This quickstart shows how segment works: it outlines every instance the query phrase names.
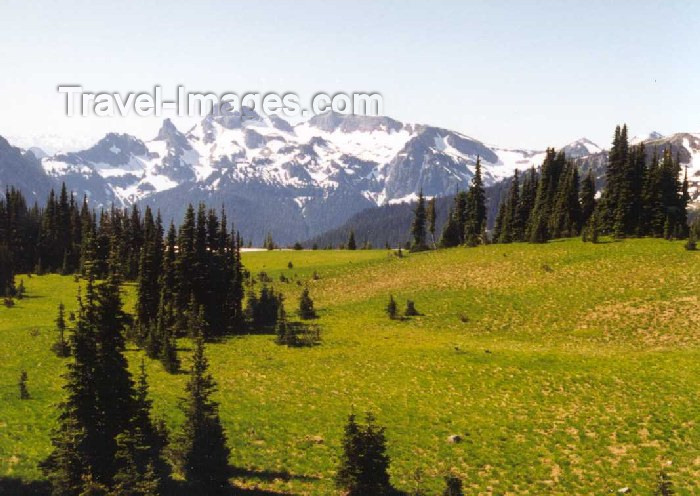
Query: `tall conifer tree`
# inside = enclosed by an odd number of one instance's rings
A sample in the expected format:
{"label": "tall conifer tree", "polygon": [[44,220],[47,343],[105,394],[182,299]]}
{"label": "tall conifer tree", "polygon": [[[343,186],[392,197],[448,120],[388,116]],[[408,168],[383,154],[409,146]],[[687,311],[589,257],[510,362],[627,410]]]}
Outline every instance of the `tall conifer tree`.
{"label": "tall conifer tree", "polygon": [[[217,386],[208,370],[208,362],[204,353],[204,338],[200,332],[195,339],[195,347],[189,381],[186,387],[187,395],[182,404],[185,420],[179,442],[180,462],[186,480],[198,494],[219,494],[225,492],[228,486],[229,469],[228,460],[230,451],[226,444],[226,437],[218,413],[218,405],[210,398]],[[200,313],[199,317],[200,325],[204,315]]]}
{"label": "tall conifer tree", "polygon": [[412,249],[420,251],[426,248],[426,212],[425,201],[422,190],[420,190],[415,210],[414,211],[414,219],[411,228],[411,235],[413,239],[412,244]]}
{"label": "tall conifer tree", "polygon": [[474,174],[469,191],[467,192],[464,219],[464,242],[469,246],[474,246],[487,241],[482,238],[482,232],[486,223],[486,197],[482,179],[480,158],[478,155]]}

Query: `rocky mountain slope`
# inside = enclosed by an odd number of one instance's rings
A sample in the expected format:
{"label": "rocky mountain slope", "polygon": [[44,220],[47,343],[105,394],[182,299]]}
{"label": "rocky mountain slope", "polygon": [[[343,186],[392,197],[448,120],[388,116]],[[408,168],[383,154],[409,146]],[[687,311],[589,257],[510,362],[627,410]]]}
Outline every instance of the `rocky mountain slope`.
{"label": "rocky mountain slope", "polygon": [[[80,195],[87,194],[93,205],[127,207],[135,203],[148,204],[160,209],[165,219],[181,217],[187,203],[204,201],[211,205],[225,204],[246,239],[259,243],[268,230],[281,244],[309,238],[341,225],[354,214],[369,208],[414,200],[421,189],[428,196],[445,196],[467,187],[473,175],[477,156],[481,156],[485,185],[493,185],[512,175],[512,171],[540,165],[543,151],[509,149],[490,145],[456,132],[432,126],[403,123],[387,117],[348,116],[330,112],[294,126],[276,115],[268,118],[247,111],[244,118],[239,114],[224,116],[209,115],[187,132],[182,132],[166,119],[156,137],[146,141],[127,134],[109,134],[91,147],[81,151],[42,157],[41,151],[24,152],[0,141],[0,185],[15,184],[42,201],[48,187],[64,182]],[[652,135],[643,141],[654,146],[670,145],[679,151],[683,163],[689,165],[689,175],[693,181],[693,195],[697,198],[700,181],[700,134],[682,133],[666,137]],[[593,166],[601,171],[606,159],[606,151],[583,137],[563,148],[566,154],[580,161],[584,168]]]}
{"label": "rocky mountain slope", "polygon": [[444,195],[467,187],[473,175],[477,155],[482,157],[485,182],[491,184],[511,175],[514,169],[539,164],[541,152],[490,147],[477,140],[449,130],[423,125],[404,124],[387,117],[362,117],[328,113],[294,126],[278,117],[267,118],[257,115],[208,116],[186,133],[179,131],[169,120],[165,121],[157,136],[148,142],[128,135],[109,134],[89,149],[43,158],[42,165],[47,174],[58,181],[65,181],[74,190],[87,193],[95,205],[128,206],[136,202],[151,204],[161,209],[166,217],[179,216],[187,202],[205,201],[210,204],[224,203],[231,209],[245,236],[260,239],[268,229],[282,241],[307,238],[340,224],[353,214],[369,207],[411,200],[422,189],[427,196]]}

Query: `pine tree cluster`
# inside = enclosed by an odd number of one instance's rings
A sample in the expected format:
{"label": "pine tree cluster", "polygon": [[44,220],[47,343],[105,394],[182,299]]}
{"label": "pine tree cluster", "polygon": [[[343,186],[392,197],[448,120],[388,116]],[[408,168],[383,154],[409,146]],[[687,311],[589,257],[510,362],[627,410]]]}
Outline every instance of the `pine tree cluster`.
{"label": "pine tree cluster", "polygon": [[376,425],[373,415],[369,412],[366,416],[365,425],[358,424],[355,415],[350,415],[345,428],[340,465],[336,478],[336,483],[339,488],[343,489],[348,496],[384,495],[391,494],[392,490],[390,483],[388,471],[390,460],[386,452],[386,441],[384,428]]}
{"label": "pine tree cluster", "polygon": [[578,167],[562,153],[549,148],[539,172],[532,168],[525,174],[521,184],[519,172],[515,171],[508,193],[501,203],[492,236],[493,242],[504,243],[523,241],[543,243],[551,239],[571,237],[583,234],[585,240],[597,241],[598,234],[609,234],[619,239],[630,236],[647,236],[671,238],[683,238],[688,236],[687,207],[689,200],[687,174],[681,182],[679,157],[673,157],[670,149],[664,149],[661,160],[656,149],[650,157],[643,144],[629,147],[626,126],[617,126],[606,169],[605,184],[600,200],[596,200],[596,185],[592,170],[588,171],[580,185]]}
{"label": "pine tree cluster", "polygon": [[486,204],[486,195],[483,183],[480,158],[477,157],[474,174],[469,190],[465,192],[460,192],[456,195],[446,223],[443,229],[439,245],[445,248],[461,245],[474,246],[487,243],[486,228],[487,215]]}
{"label": "pine tree cluster", "polygon": [[79,309],[76,324],[70,340],[71,356],[63,387],[67,397],[60,406],[59,423],[52,440],[53,451],[42,467],[52,486],[52,494],[59,496],[77,496],[91,488],[102,486],[104,494],[132,494],[137,495],[158,494],[169,475],[168,466],[163,457],[164,439],[150,418],[150,403],[147,398],[145,375],[140,378],[138,387],[134,384],[124,356],[126,316],[122,309],[118,274],[113,265],[117,258],[113,255],[110,260],[107,279],[97,284],[93,272],[88,271],[84,297],[79,296]]}
{"label": "pine tree cluster", "polygon": [[[244,331],[244,318],[242,309],[244,272],[240,258],[241,239],[229,226],[224,209],[219,213],[200,204],[197,210],[190,204],[179,230],[171,223],[165,236],[160,213],[154,214],[148,205],[142,215],[137,205],[130,210],[113,208],[97,212],[89,208],[86,196],[79,206],[63,185],[58,198],[52,190],[43,210],[36,205],[29,209],[23,196],[18,190],[8,189],[0,203],[0,297],[16,297],[20,288],[15,287],[14,274],[22,272],[38,272],[78,273],[98,280],[108,278],[110,270],[121,279],[137,281],[137,301],[133,326],[129,323],[128,336],[145,349],[149,357],[161,359],[168,371],[176,371],[178,366],[175,338],[186,335],[192,319],[202,310],[204,314],[203,332],[206,339]],[[59,338],[53,350],[63,357],[67,348],[64,338]]]}
{"label": "pine tree cluster", "polygon": [[592,209],[582,207],[595,201],[595,192],[594,179],[591,172],[584,178],[583,187],[580,187],[578,168],[573,162],[567,160],[564,154],[548,148],[539,173],[533,168],[525,173],[521,183],[519,171],[515,171],[507,194],[500,207],[495,223],[492,239],[494,243],[506,243],[526,241],[537,243],[542,243],[553,238],[578,236]]}
{"label": "pine tree cluster", "polygon": [[135,324],[132,334],[135,341],[145,349],[150,357],[161,359],[168,370],[177,370],[175,338],[189,334],[194,322],[202,315],[202,333],[205,338],[216,338],[230,333],[243,332],[243,269],[240,259],[240,238],[228,228],[226,214],[222,207],[221,214],[200,204],[196,212],[193,206],[189,205],[179,230],[171,223],[164,240],[162,223],[159,215],[154,219],[149,207],[146,208],[142,225],[142,245],[138,266]]}
{"label": "pine tree cluster", "polygon": [[284,311],[284,300],[282,294],[275,292],[274,287],[263,284],[258,293],[253,286],[249,289],[245,312],[246,323],[248,331],[254,333],[264,333],[275,329],[279,317],[281,313],[286,315]]}
{"label": "pine tree cluster", "polygon": [[[108,259],[106,279],[97,283],[91,265],[87,264],[85,296],[78,295],[79,309],[74,329],[70,337],[70,359],[65,377],[65,398],[59,408],[59,424],[52,437],[53,450],[42,466],[55,496],[81,496],[85,494],[101,494],[107,496],[153,496],[171,493],[170,465],[165,456],[168,437],[164,424],[153,420],[144,363],[136,383],[132,379],[124,353],[127,319],[122,307],[120,292],[119,258],[114,248]],[[202,308],[192,323],[196,337],[192,368],[182,407],[186,419],[172,451],[177,455],[173,461],[180,467],[188,484],[200,494],[216,494],[228,485],[228,451],[225,434],[218,417],[218,407],[210,397],[216,385],[207,371],[208,366],[204,353],[204,312]],[[60,331],[65,326],[61,305],[57,322]]]}
{"label": "pine tree cluster", "polygon": [[606,188],[602,196],[599,207],[599,220],[601,230],[618,238],[630,236],[648,236],[670,238],[684,238],[688,236],[687,206],[690,198],[688,192],[687,169],[682,182],[680,161],[678,154],[674,157],[670,148],[662,150],[660,157],[657,149],[651,150],[651,160],[643,144],[629,147],[627,126],[618,127],[616,129],[606,171]]}

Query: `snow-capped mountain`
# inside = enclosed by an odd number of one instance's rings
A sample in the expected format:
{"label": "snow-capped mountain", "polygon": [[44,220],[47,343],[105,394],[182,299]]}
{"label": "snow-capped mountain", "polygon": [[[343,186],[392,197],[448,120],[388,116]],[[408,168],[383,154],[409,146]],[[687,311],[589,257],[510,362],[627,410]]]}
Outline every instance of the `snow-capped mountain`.
{"label": "snow-capped mountain", "polygon": [[5,189],[11,187],[19,189],[30,200],[45,199],[51,188],[55,186],[54,181],[44,173],[39,160],[32,152],[22,150],[13,146],[4,138],[0,136],[0,187],[3,195]]}
{"label": "snow-capped mountain", "polygon": [[[125,134],[109,134],[89,149],[42,158],[42,165],[47,174],[79,192],[85,192],[96,205],[128,206],[137,202],[154,204],[167,216],[178,216],[188,201],[222,202],[235,211],[233,216],[245,224],[250,216],[251,226],[240,226],[248,236],[260,237],[265,233],[261,220],[272,223],[271,230],[277,230],[280,240],[295,239],[315,234],[337,225],[363,208],[414,199],[420,190],[430,196],[444,195],[467,187],[473,175],[477,156],[481,156],[485,184],[489,185],[511,175],[515,169],[539,165],[543,152],[492,147],[477,140],[453,131],[425,125],[405,124],[387,117],[348,116],[335,113],[324,114],[294,126],[277,116],[264,117],[247,111],[243,119],[240,114],[225,116],[209,115],[186,133],[180,131],[167,118],[154,140],[144,141]],[[282,222],[273,221],[276,214]]]}
{"label": "snow-capped mountain", "polygon": [[[294,126],[278,116],[265,117],[247,111],[244,118],[239,114],[224,116],[209,115],[187,132],[181,132],[167,118],[155,137],[147,142],[127,134],[109,134],[88,149],[42,157],[41,151],[23,152],[6,144],[4,151],[0,145],[0,185],[11,185],[19,181],[42,202],[48,183],[59,186],[62,181],[79,195],[87,194],[94,206],[127,207],[135,203],[148,204],[160,209],[165,219],[180,218],[187,204],[203,201],[212,206],[225,205],[245,238],[260,241],[269,230],[278,242],[286,243],[308,238],[340,225],[355,213],[370,207],[413,200],[421,190],[428,196],[443,196],[467,188],[472,177],[477,156],[481,157],[484,181],[489,186],[511,176],[516,168],[521,170],[541,164],[545,152],[497,147],[453,131],[428,125],[406,124],[387,117],[348,116],[330,112]],[[700,134],[681,133],[664,137],[657,133],[643,139],[649,152],[655,147],[671,146],[688,168],[692,197],[696,200],[700,193]],[[601,177],[608,153],[585,137],[561,147],[568,156],[577,160],[583,168],[594,167]],[[32,174],[45,176],[34,181],[29,178]],[[20,161],[27,163],[19,176]]]}
{"label": "snow-capped mountain", "polygon": [[670,147],[673,154],[678,154],[680,165],[687,169],[689,185],[689,194],[696,207],[700,206],[700,133],[678,133],[668,136],[662,136],[658,133],[652,133],[656,136],[644,141],[645,147],[648,154],[652,154],[656,148],[659,152],[665,148]]}
{"label": "snow-capped mountain", "polygon": [[567,157],[574,158],[578,158],[602,152],[604,150],[587,138],[581,138],[563,147],[562,150],[566,155]]}
{"label": "snow-capped mountain", "polygon": [[[644,142],[647,161],[651,160],[652,155],[656,152],[660,155],[664,150],[670,148],[672,155],[678,156],[682,168],[681,175],[687,172],[689,184],[689,192],[691,199],[691,208],[696,209],[700,208],[700,133],[677,133],[665,136],[657,132],[653,132],[645,137],[635,137],[629,140],[630,145],[638,145]],[[572,156],[583,170],[593,169],[598,179],[597,184],[598,188],[604,187],[605,175],[605,168],[607,161],[607,150],[600,151],[578,157]],[[564,147],[565,152],[567,147]]]}
{"label": "snow-capped mountain", "polygon": [[653,131],[645,135],[632,137],[629,141],[630,145],[635,145],[639,144],[643,142],[661,139],[665,136],[657,131]]}

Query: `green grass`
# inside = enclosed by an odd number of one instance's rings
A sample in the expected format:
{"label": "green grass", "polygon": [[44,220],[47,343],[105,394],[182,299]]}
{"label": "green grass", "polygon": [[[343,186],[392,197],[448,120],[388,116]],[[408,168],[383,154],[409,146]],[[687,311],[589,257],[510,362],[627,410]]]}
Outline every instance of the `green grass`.
{"label": "green grass", "polygon": [[[237,484],[296,494],[335,494],[332,481],[347,413],[372,410],[387,430],[393,484],[406,491],[422,486],[429,494],[439,493],[444,475],[452,471],[464,479],[467,494],[607,494],[627,485],[636,494],[651,494],[657,472],[666,467],[680,495],[700,493],[700,311],[700,254],[683,251],[682,243],[640,239],[594,245],[571,240],[542,245],[493,246],[416,254],[399,259],[382,251],[285,251],[245,253],[243,262],[252,273],[264,270],[277,281],[280,273],[292,278],[290,284],[274,283],[286,294],[288,311],[294,307],[303,284],[308,284],[320,315],[323,344],[316,348],[288,349],[274,345],[272,336],[243,336],[207,346],[213,373],[221,388],[217,396],[232,451],[231,463],[242,469]],[[68,276],[23,277],[29,296],[11,309],[0,308],[0,475],[34,479],[42,477],[36,463],[50,451],[49,436],[55,419],[64,362],[51,354],[52,327],[59,301],[74,310],[77,284]],[[187,375],[167,375],[156,361],[147,363],[156,412],[175,429],[182,419],[176,407]],[[383,311],[391,292],[403,310],[407,297],[424,316],[391,322]],[[28,370],[31,401],[18,401],[16,383],[21,369]],[[129,360],[135,368],[141,353],[129,350]],[[133,306],[132,285],[125,293],[126,306]],[[447,442],[453,433],[463,437],[460,443]]]}

